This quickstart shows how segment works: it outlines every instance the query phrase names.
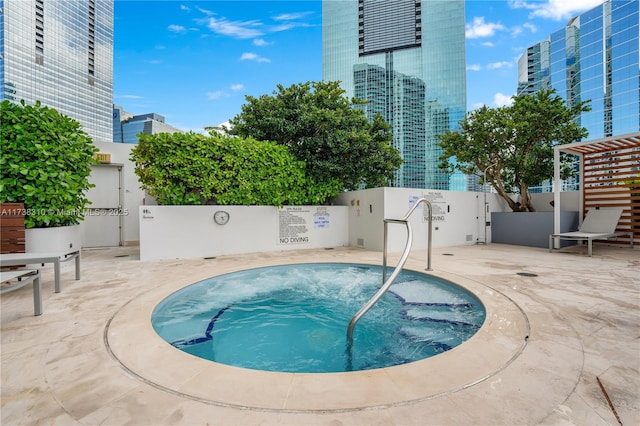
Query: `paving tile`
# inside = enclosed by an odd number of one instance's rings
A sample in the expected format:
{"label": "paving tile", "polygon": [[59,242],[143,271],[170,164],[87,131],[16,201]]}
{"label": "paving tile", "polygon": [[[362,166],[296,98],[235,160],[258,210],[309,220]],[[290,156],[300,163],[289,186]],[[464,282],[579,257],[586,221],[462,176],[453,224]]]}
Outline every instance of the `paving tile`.
{"label": "paving tile", "polygon": [[[462,284],[487,301],[491,316],[481,331],[466,343],[441,356],[377,373],[321,375],[258,372],[254,374],[220,367],[177,350],[155,335],[148,319],[156,302],[176,289],[208,277],[237,270],[285,263],[324,262],[382,263],[382,254],[355,248],[264,253],[198,259],[140,262],[136,246],[82,251],[82,279],[75,281],[73,267],[63,266],[63,292],[53,294],[53,270],[42,269],[44,315],[33,317],[31,291],[28,287],[0,296],[1,425],[47,424],[218,425],[367,425],[482,424],[603,425],[618,424],[595,378],[599,376],[624,424],[640,424],[640,304],[639,250],[602,246],[592,258],[571,250],[551,254],[542,249],[492,244],[485,246],[461,246],[433,250],[432,273]],[[426,251],[412,253],[406,267],[424,271]],[[534,272],[537,277],[521,277],[517,272]]]}

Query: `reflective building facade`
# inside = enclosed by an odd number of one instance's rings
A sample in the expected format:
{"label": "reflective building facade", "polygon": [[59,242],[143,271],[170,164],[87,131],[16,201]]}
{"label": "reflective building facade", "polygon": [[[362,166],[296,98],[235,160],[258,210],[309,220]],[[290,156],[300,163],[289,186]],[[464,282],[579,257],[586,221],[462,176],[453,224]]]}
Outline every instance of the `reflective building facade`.
{"label": "reflective building facade", "polygon": [[125,111],[118,105],[113,105],[113,142],[120,143],[137,144],[139,140],[138,134],[142,133],[151,135],[162,133],[182,133],[181,130],[165,123],[165,117],[159,114],[153,113],[134,115]]}
{"label": "reflective building facade", "polygon": [[638,0],[613,0],[604,3],[570,20],[564,28],[551,34],[547,40],[528,48],[519,61],[519,71],[518,94],[532,93],[543,88],[555,90],[570,106],[589,99],[592,110],[581,115],[580,124],[589,130],[588,140],[626,134],[640,131],[640,75],[639,32],[640,24]]}
{"label": "reflective building facade", "polygon": [[393,144],[400,152],[404,160],[392,186],[414,188],[466,190],[466,181],[463,176],[451,176],[438,168],[440,152],[437,136],[448,130],[454,130],[464,117],[466,109],[465,34],[464,0],[393,0],[357,0],[349,1],[323,0],[323,81],[339,81],[348,96],[369,101],[362,107],[370,119],[379,112],[393,128]]}
{"label": "reflective building facade", "polygon": [[78,121],[94,141],[112,141],[113,55],[114,0],[0,0],[0,100],[9,100],[18,104],[22,99],[29,105],[38,101]]}

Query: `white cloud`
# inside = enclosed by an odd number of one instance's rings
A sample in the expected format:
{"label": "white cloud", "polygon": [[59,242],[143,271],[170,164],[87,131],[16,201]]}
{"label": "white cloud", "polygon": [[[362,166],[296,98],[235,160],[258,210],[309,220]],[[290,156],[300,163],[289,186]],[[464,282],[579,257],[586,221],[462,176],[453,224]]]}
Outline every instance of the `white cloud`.
{"label": "white cloud", "polygon": [[219,91],[211,92],[207,92],[206,95],[209,100],[215,100],[228,96],[223,90],[217,90]]}
{"label": "white cloud", "polygon": [[471,65],[467,65],[466,69],[470,71],[479,71],[481,70],[481,66],[477,64],[469,64]]}
{"label": "white cloud", "polygon": [[559,21],[569,19],[585,11],[602,4],[604,0],[550,0],[543,2],[528,2],[524,0],[510,0],[511,7],[516,8],[523,8],[531,10],[530,17],[537,17]]}
{"label": "white cloud", "polygon": [[259,20],[231,21],[224,17],[215,17],[213,12],[200,8],[196,8],[208,17],[196,21],[203,23],[212,31],[217,34],[236,38],[240,39],[255,38],[254,45],[259,46],[265,46],[271,44],[260,38],[259,37],[265,34],[284,31],[300,27],[307,27],[311,24],[299,21],[301,19],[313,13],[314,12],[286,13],[272,17],[276,25],[267,25]]}
{"label": "white cloud", "polygon": [[271,60],[267,58],[261,56],[254,53],[246,52],[241,55],[240,60],[248,60],[260,62],[271,62]]}
{"label": "white cloud", "polygon": [[188,6],[184,5],[180,5],[180,9],[184,11],[189,11],[191,10]]}
{"label": "white cloud", "polygon": [[299,12],[297,13],[287,13],[283,14],[273,17],[274,20],[279,21],[286,21],[297,20],[305,17],[312,13],[313,12]]}
{"label": "white cloud", "polygon": [[117,98],[128,99],[143,99],[143,97],[138,95],[134,95],[127,94],[123,95],[116,95]]}
{"label": "white cloud", "polygon": [[160,60],[152,60],[150,61],[149,62],[149,63],[155,65],[161,64],[164,62]]}
{"label": "white cloud", "polygon": [[537,31],[537,27],[533,24],[529,23],[525,23],[524,22],[523,27],[527,29],[532,33],[536,33]]}
{"label": "white cloud", "polygon": [[[209,100],[215,100],[230,97],[234,95],[226,90],[217,90],[215,91],[207,92],[206,95]],[[238,84],[234,84],[229,87],[232,92],[236,92],[244,90],[245,86],[239,83]]]}
{"label": "white cloud", "polygon": [[306,27],[310,26],[309,24],[301,21],[300,20],[312,14],[312,12],[300,12],[298,13],[286,13],[272,17],[273,20],[280,23],[277,25],[275,25],[269,28],[269,32],[278,32],[285,31],[299,27]]}
{"label": "white cloud", "polygon": [[200,12],[208,16],[211,16],[215,13],[209,10],[198,7],[196,9]]}
{"label": "white cloud", "polygon": [[492,42],[487,42],[489,41],[481,43],[482,46],[489,47],[495,47],[495,44]]}
{"label": "white cloud", "polygon": [[262,47],[265,46],[269,46],[267,45],[271,44],[263,39],[259,38],[253,40],[253,44],[256,46]]}
{"label": "white cloud", "polygon": [[302,24],[288,23],[283,23],[283,24],[275,26],[274,25],[271,29],[272,32],[278,32],[285,31],[298,27],[303,26],[307,26]]}
{"label": "white cloud", "polygon": [[466,24],[465,29],[465,37],[471,39],[476,38],[489,37],[494,35],[496,31],[504,30],[505,28],[502,24],[498,23],[491,23],[485,22],[485,17],[474,17],[472,24]]}
{"label": "white cloud", "polygon": [[506,67],[510,68],[514,65],[513,64],[512,62],[504,61],[500,61],[502,62],[497,62],[491,63],[487,65],[487,69],[492,70],[504,68]]}
{"label": "white cloud", "polygon": [[224,18],[220,19],[212,17],[208,19],[207,27],[217,34],[229,36],[242,39],[259,37],[259,36],[263,35],[263,31],[259,28],[262,24],[258,21],[253,20],[251,21],[229,21]]}
{"label": "white cloud", "polygon": [[168,30],[172,32],[181,33],[186,32],[187,30],[184,26],[172,24],[168,26]]}
{"label": "white cloud", "polygon": [[499,107],[512,105],[513,101],[512,99],[512,95],[505,95],[499,92],[494,95],[494,99],[493,101],[496,106]]}

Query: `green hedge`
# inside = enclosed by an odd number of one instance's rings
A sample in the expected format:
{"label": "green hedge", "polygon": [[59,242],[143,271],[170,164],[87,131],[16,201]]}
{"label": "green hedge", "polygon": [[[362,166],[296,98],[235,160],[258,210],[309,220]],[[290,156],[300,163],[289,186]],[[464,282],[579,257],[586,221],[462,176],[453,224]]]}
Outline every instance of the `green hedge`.
{"label": "green hedge", "polygon": [[305,173],[305,163],[296,160],[286,147],[270,142],[264,142],[218,134],[205,135],[191,132],[185,134],[177,133],[171,134],[139,135],[139,144],[132,150],[131,159],[136,165],[135,171],[143,188],[162,205],[190,205],[209,204],[232,205],[269,205],[320,204],[340,193],[339,181],[318,183],[309,178]]}

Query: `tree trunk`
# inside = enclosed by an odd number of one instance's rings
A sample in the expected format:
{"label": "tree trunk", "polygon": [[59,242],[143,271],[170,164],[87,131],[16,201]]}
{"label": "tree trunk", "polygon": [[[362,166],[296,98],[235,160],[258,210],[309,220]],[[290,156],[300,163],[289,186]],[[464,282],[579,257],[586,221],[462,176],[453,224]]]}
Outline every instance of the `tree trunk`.
{"label": "tree trunk", "polygon": [[535,212],[536,210],[532,203],[532,199],[527,186],[523,184],[520,188],[521,207],[523,212],[524,211]]}
{"label": "tree trunk", "polygon": [[507,203],[512,210],[514,212],[516,212],[525,211],[521,209],[523,207],[513,200],[511,198],[507,192],[501,187],[495,187],[495,188],[498,193]]}

